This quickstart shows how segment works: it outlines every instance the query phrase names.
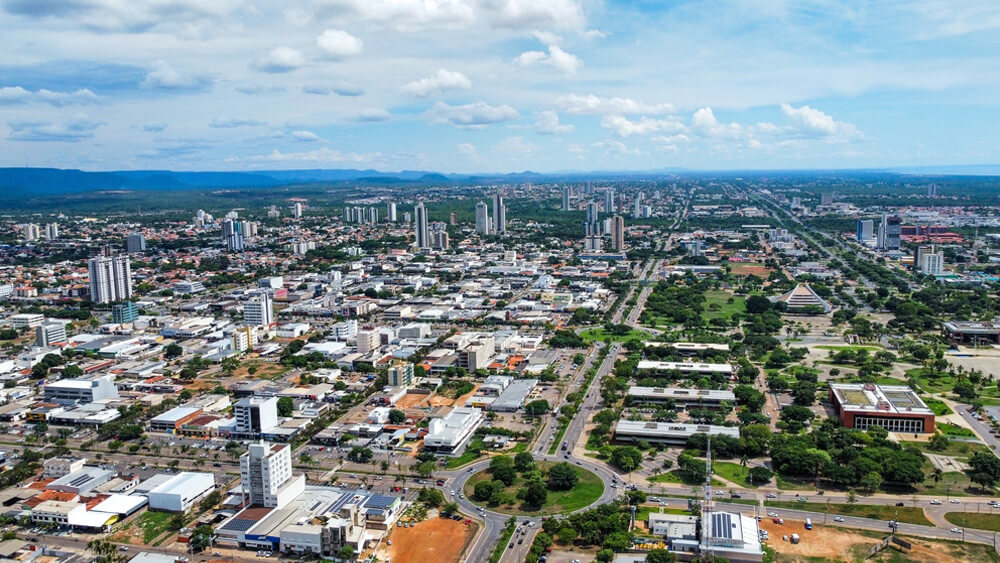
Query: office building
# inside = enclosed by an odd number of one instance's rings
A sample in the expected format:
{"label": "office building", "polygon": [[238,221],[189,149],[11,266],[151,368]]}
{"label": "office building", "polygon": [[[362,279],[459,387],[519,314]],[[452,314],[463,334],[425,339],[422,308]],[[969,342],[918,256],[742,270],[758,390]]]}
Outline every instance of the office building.
{"label": "office building", "polygon": [[859,220],[857,222],[856,238],[858,242],[864,243],[875,238],[874,227],[874,221],[870,219]]}
{"label": "office building", "polygon": [[140,233],[131,233],[127,235],[126,242],[126,251],[128,254],[141,253],[146,251],[146,241],[144,235]]}
{"label": "office building", "polygon": [[943,253],[935,252],[935,248],[933,246],[929,247],[922,247],[918,248],[918,260],[915,264],[918,272],[924,275],[939,276],[943,274],[943,270],[944,260]]}
{"label": "office building", "polygon": [[752,516],[735,512],[713,511],[707,511],[702,517],[701,531],[702,535],[700,549],[703,554],[710,554],[720,560],[742,563],[758,562],[763,560],[763,551],[758,520]]}
{"label": "office building", "polygon": [[379,333],[377,330],[371,329],[365,329],[357,331],[356,342],[356,346],[358,354],[367,354],[375,350],[380,346]]}
{"label": "office building", "polygon": [[719,407],[724,403],[735,404],[736,399],[734,393],[728,390],[693,389],[689,388],[667,388],[632,386],[627,391],[627,404],[658,403],[670,402],[678,408],[714,408]]}
{"label": "office building", "polygon": [[477,234],[485,236],[490,234],[490,224],[488,208],[487,204],[481,201],[476,204],[475,217],[475,230]]}
{"label": "office building", "polygon": [[119,398],[118,390],[111,375],[106,375],[89,379],[80,378],[59,380],[45,385],[43,393],[45,402],[53,402],[61,404],[92,403],[92,402]]}
{"label": "office building", "polygon": [[620,216],[617,215],[612,218],[612,227],[611,231],[612,239],[612,249],[616,251],[623,251],[625,248],[625,232],[624,219]]}
{"label": "office building", "polygon": [[122,302],[114,305],[112,309],[112,319],[115,324],[127,324],[136,320],[139,315],[139,310],[135,303],[129,302]]}
{"label": "office building", "polygon": [[431,248],[429,237],[427,211],[423,202],[418,202],[415,207],[415,211],[416,223],[415,227],[416,237],[416,246],[422,250]]}
{"label": "office building", "polygon": [[644,198],[644,192],[638,192],[635,197],[633,201],[633,218],[641,218],[643,213],[642,210],[642,206]]}
{"label": "office building", "polygon": [[493,224],[492,231],[496,234],[504,234],[506,231],[506,217],[503,197],[496,193],[493,197]]}
{"label": "office building", "polygon": [[483,412],[480,408],[459,407],[452,409],[444,418],[434,418],[429,422],[428,433],[424,439],[425,450],[432,451],[453,452],[461,447],[473,434],[475,430],[483,421]]}
{"label": "office building", "polygon": [[602,237],[594,235],[586,236],[584,240],[584,250],[587,252],[601,252],[603,247],[603,241]]}
{"label": "office building", "polygon": [[275,219],[280,218],[280,212],[275,205],[271,205],[267,212],[267,217],[271,219]]}
{"label": "office building", "polygon": [[648,371],[654,374],[676,372],[682,375],[701,376],[707,376],[716,375],[730,377],[734,374],[734,367],[730,364],[721,364],[678,362],[655,361],[651,360],[640,360],[637,365],[637,371],[641,372]]}
{"label": "office building", "polygon": [[244,304],[244,323],[249,326],[262,327],[267,327],[274,324],[273,301],[269,293],[264,293],[251,299]]}
{"label": "office building", "polygon": [[54,223],[50,223],[46,225],[46,239],[49,241],[53,241],[59,238],[59,228],[58,224]]}
{"label": "office building", "polygon": [[48,479],[58,479],[75,472],[80,471],[84,468],[86,462],[86,458],[77,458],[62,456],[46,459],[43,463],[43,478]]}
{"label": "office building", "polygon": [[412,363],[404,362],[399,362],[391,365],[388,370],[388,385],[396,387],[404,387],[412,385],[414,373],[414,367]]}
{"label": "office building", "polygon": [[450,238],[448,233],[444,230],[434,230],[431,234],[431,241],[432,249],[437,250],[448,250],[450,243]]}
{"label": "office building", "polygon": [[390,222],[397,222],[398,219],[397,214],[396,202],[389,201],[391,202],[387,202],[387,220]]}
{"label": "office building", "polygon": [[292,471],[291,446],[284,444],[272,444],[261,441],[250,445],[247,451],[240,457],[241,483],[245,499],[245,505],[281,509],[305,492],[305,475],[293,476]]}
{"label": "office building", "polygon": [[659,422],[634,421],[621,418],[617,423],[612,436],[613,441],[619,443],[631,443],[646,442],[652,444],[681,445],[686,444],[689,438],[695,434],[720,435],[739,439],[739,427]]}
{"label": "office building", "polygon": [[293,214],[294,218],[298,219],[302,217],[303,209],[302,203],[296,202],[293,207]]}
{"label": "office building", "polygon": [[572,194],[570,186],[564,186],[562,189],[562,205],[561,207],[562,211],[570,211],[571,195]]}
{"label": "office building", "polygon": [[880,250],[899,250],[901,243],[901,220],[900,216],[896,215],[883,214],[878,233],[877,245]]}
{"label": "office building", "polygon": [[100,255],[92,258],[88,262],[91,300],[97,303],[109,303],[128,300],[132,295],[132,285],[130,265],[127,256],[112,253],[110,247],[104,247]]}
{"label": "office building", "polygon": [[235,425],[232,432],[238,437],[253,439],[259,438],[260,434],[278,426],[277,404],[278,397],[261,397],[253,396],[239,400],[233,407],[234,411]]}
{"label": "office building", "polygon": [[953,344],[1000,344],[1000,322],[954,321],[950,321],[942,324],[942,331],[944,336]]}
{"label": "office building", "polygon": [[36,328],[36,346],[43,347],[48,347],[53,345],[67,342],[67,336],[64,322],[49,322],[41,325]]}
{"label": "office building", "polygon": [[869,383],[857,384],[829,383],[830,400],[844,427],[865,430],[873,426],[879,426],[891,432],[910,433],[933,433],[935,429],[935,416],[933,412],[914,391],[905,385],[893,386],[882,386]]}
{"label": "office building", "polygon": [[937,196],[937,185],[935,184],[931,184],[927,186],[927,196],[929,197],[933,197]]}

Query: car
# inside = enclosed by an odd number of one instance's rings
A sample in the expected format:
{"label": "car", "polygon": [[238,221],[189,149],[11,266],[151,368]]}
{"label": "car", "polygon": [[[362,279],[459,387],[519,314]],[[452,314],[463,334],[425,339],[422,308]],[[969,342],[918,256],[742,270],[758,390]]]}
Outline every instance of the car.
{"label": "car", "polygon": [[901,507],[905,506],[905,503],[903,502],[897,502],[894,506]]}
{"label": "car", "polygon": [[957,499],[951,499],[948,501],[952,504],[960,504],[960,501]]}
{"label": "car", "polygon": [[724,491],[718,490],[715,492],[716,496],[722,496],[724,495]]}
{"label": "car", "polygon": [[767,513],[768,517],[772,517],[775,518],[777,517],[777,513],[775,512],[769,512]]}
{"label": "car", "polygon": [[119,546],[119,550],[123,552],[126,552],[130,549],[126,546]]}
{"label": "car", "polygon": [[929,503],[932,505],[941,505],[942,503],[940,500],[936,499],[932,499]]}
{"label": "car", "polygon": [[797,502],[801,503],[805,503],[808,501],[803,497],[799,497],[797,500]]}
{"label": "car", "polygon": [[840,516],[835,516],[834,519],[835,522],[844,522],[844,518]]}
{"label": "car", "polygon": [[962,531],[960,528],[954,527],[950,529],[951,534],[952,533],[962,533]]}
{"label": "car", "polygon": [[519,539],[517,543],[518,543],[518,545],[524,544],[523,543],[523,538]]}
{"label": "car", "polygon": [[775,493],[767,493],[766,496],[768,498],[777,498],[777,494]]}
{"label": "car", "polygon": [[508,547],[508,549],[513,549],[515,544],[514,542],[511,542]]}

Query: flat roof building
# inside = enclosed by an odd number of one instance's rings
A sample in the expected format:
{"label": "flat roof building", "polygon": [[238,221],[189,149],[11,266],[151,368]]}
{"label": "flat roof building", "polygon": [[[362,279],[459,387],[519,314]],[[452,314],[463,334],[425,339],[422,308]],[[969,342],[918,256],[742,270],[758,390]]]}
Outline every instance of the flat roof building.
{"label": "flat roof building", "polygon": [[109,480],[114,475],[113,471],[94,466],[85,466],[81,469],[73,472],[49,483],[46,487],[49,490],[72,493],[79,495],[88,493]]}
{"label": "flat roof building", "polygon": [[621,419],[617,424],[612,437],[616,442],[631,443],[643,441],[651,443],[659,443],[675,445],[684,445],[690,437],[696,434],[723,435],[739,439],[739,427],[675,423],[636,421]]}
{"label": "flat roof building", "polygon": [[702,527],[701,550],[703,554],[709,554],[735,562],[758,562],[763,560],[763,550],[761,545],[759,527],[756,518],[735,512],[711,511],[702,516]]}
{"label": "flat roof building", "polygon": [[108,375],[88,379],[80,378],[57,381],[44,386],[44,401],[62,404],[89,403],[102,400],[119,398],[118,390],[113,381],[113,376]]}
{"label": "flat roof building", "polygon": [[459,407],[453,409],[445,417],[432,419],[429,424],[429,430],[424,439],[425,450],[451,452],[459,448],[466,442],[483,420],[483,412],[480,408]]}
{"label": "flat roof building", "polygon": [[628,389],[627,396],[631,404],[642,403],[660,403],[672,400],[677,408],[686,408],[691,406],[712,407],[719,407],[724,401],[735,405],[735,396],[733,392],[728,390],[695,389],[681,388],[668,388],[633,386]]}
{"label": "flat roof building", "polygon": [[952,343],[959,344],[975,343],[979,342],[983,343],[1000,344],[1000,322],[955,321],[942,323],[942,332]]}
{"label": "flat roof building", "polygon": [[637,366],[637,371],[642,371],[665,372],[676,371],[686,375],[704,375],[721,374],[731,378],[734,372],[732,364],[720,364],[677,362],[668,362],[645,360],[640,360]]}
{"label": "flat roof building", "polygon": [[198,472],[180,472],[148,492],[149,507],[153,509],[175,512],[182,512],[188,510],[199,498],[215,489],[214,475],[210,473]]}
{"label": "flat roof building", "polygon": [[831,401],[844,427],[864,430],[873,426],[880,426],[891,432],[918,433],[933,433],[935,428],[935,414],[909,386],[881,386],[873,384],[847,384],[829,383],[829,390]]}

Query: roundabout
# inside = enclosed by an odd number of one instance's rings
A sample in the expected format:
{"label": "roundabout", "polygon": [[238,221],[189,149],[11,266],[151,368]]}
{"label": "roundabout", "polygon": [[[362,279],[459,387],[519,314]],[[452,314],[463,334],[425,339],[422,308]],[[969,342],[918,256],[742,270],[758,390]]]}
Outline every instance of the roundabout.
{"label": "roundabout", "polygon": [[[520,516],[545,516],[568,513],[590,506],[601,498],[606,488],[600,476],[585,468],[567,463],[543,460],[536,464],[537,471],[526,471],[516,476],[509,486],[497,480],[488,467],[470,475],[464,483],[462,491],[465,497],[481,507],[504,514]],[[518,492],[526,490],[529,485],[528,474],[536,473],[542,477],[545,484],[544,503],[532,503],[518,496]],[[567,487],[550,487],[547,481],[553,468],[563,473],[572,472],[575,476],[574,483]]]}

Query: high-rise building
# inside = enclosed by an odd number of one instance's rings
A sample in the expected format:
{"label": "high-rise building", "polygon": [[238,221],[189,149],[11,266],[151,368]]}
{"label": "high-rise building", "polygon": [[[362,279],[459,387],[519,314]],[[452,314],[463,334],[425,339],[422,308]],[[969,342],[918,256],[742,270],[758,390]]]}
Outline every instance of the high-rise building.
{"label": "high-rise building", "polygon": [[587,195],[591,195],[594,193],[593,190],[592,182],[591,181],[587,181],[585,185],[585,192]]}
{"label": "high-rise building", "polygon": [[61,343],[67,342],[67,336],[65,328],[65,323],[61,322],[48,322],[41,325],[36,328],[36,346],[42,347],[46,347]]}
{"label": "high-rise building", "polygon": [[644,197],[643,192],[638,192],[635,197],[633,204],[633,218],[642,218],[642,205]]}
{"label": "high-rise building", "polygon": [[449,223],[452,227],[457,225],[457,216],[455,212],[451,212],[449,218]]}
{"label": "high-rise building", "polygon": [[59,238],[59,225],[55,223],[50,223],[46,225],[46,239],[49,241],[53,241]]}
{"label": "high-rise building", "polygon": [[901,245],[901,219],[899,215],[895,215],[883,214],[878,233],[878,248],[884,250],[898,250]]}
{"label": "high-rise building", "polygon": [[31,223],[21,225],[22,234],[24,242],[31,242],[39,239],[40,235],[40,230],[38,225]]}
{"label": "high-rise building", "polygon": [[343,222],[353,222],[353,211],[351,207],[345,206],[343,214]]}
{"label": "high-rise building", "polygon": [[131,233],[127,235],[126,242],[126,252],[129,254],[146,252],[146,242],[143,234],[139,233]]}
{"label": "high-rise building", "polygon": [[367,354],[375,350],[380,346],[379,333],[377,330],[371,329],[362,329],[357,332],[356,341],[356,349],[359,354]]}
{"label": "high-rise building", "polygon": [[598,206],[596,202],[591,201],[587,203],[586,210],[586,220],[584,224],[584,237],[596,236],[600,236],[601,232],[601,226],[599,221]]}
{"label": "high-rise building", "polygon": [[931,197],[935,197],[937,194],[937,185],[935,184],[931,184],[927,186],[927,196]]}
{"label": "high-rise building", "polygon": [[278,426],[278,416],[277,411],[278,397],[265,397],[251,396],[239,400],[233,407],[234,421],[233,431],[239,438],[254,439],[259,438],[262,432],[266,432]]}
{"label": "high-rise building", "polygon": [[431,242],[433,250],[448,250],[450,243],[450,237],[446,230],[435,230],[431,232]]}
{"label": "high-rise building", "polygon": [[416,246],[420,249],[427,249],[431,247],[429,237],[427,211],[423,202],[418,202],[415,207],[415,215],[416,223],[415,227],[416,235]]}
{"label": "high-rise building", "polygon": [[280,212],[276,206],[275,205],[271,205],[267,212],[267,217],[270,218],[274,219],[276,218],[280,218]]}
{"label": "high-rise building", "polygon": [[243,251],[245,246],[243,234],[236,232],[225,237],[226,249],[232,252],[239,252]]}
{"label": "high-rise building", "polygon": [[611,232],[612,238],[612,249],[619,252],[624,250],[625,246],[624,242],[625,238],[624,220],[621,216],[615,215],[612,220],[612,228]]}
{"label": "high-rise building", "polygon": [[834,200],[834,195],[831,191],[830,193],[821,193],[821,206],[829,206],[833,204]]}
{"label": "high-rise building", "polygon": [[390,222],[397,222],[398,218],[397,219],[397,214],[396,203],[390,200],[387,204],[387,220]]}
{"label": "high-rise building", "polygon": [[127,256],[114,254],[109,247],[104,247],[99,255],[88,260],[88,265],[91,300],[97,303],[108,303],[128,300],[132,295],[132,285],[130,265]]}
{"label": "high-rise building", "polygon": [[115,304],[112,309],[112,319],[115,324],[127,324],[136,320],[139,315],[139,310],[135,303],[128,301],[119,304]]}
{"label": "high-rise building", "polygon": [[874,238],[874,222],[870,219],[859,219],[857,222],[857,230],[856,237],[858,242],[862,242],[868,241]]}
{"label": "high-rise building", "polygon": [[604,194],[604,212],[608,214],[614,213],[614,207],[615,193],[613,189],[607,189]]}
{"label": "high-rise building", "polygon": [[926,275],[939,276],[943,274],[943,268],[944,262],[943,253],[936,252],[934,246],[928,247],[918,247],[915,258],[915,269],[921,274]]}
{"label": "high-rise building", "polygon": [[475,219],[475,229],[476,233],[484,236],[490,234],[490,224],[488,208],[487,204],[481,201],[476,204]]}
{"label": "high-rise building", "polygon": [[267,508],[282,509],[305,492],[305,475],[294,476],[292,472],[291,445],[285,444],[272,444],[261,441],[249,445],[248,450],[240,457],[241,483],[246,506],[261,506]]}
{"label": "high-rise building", "polygon": [[586,236],[584,240],[584,250],[587,252],[601,252],[603,245],[603,241],[602,237],[594,235]]}
{"label": "high-rise building", "polygon": [[293,214],[294,218],[298,219],[302,217],[303,207],[300,202],[296,202],[293,206]]}
{"label": "high-rise building", "polygon": [[562,189],[562,211],[570,211],[571,192],[571,188],[568,186],[564,186]]}
{"label": "high-rise building", "polygon": [[498,194],[493,194],[493,226],[492,231],[496,234],[502,234],[506,232],[506,219],[504,202],[502,196]]}
{"label": "high-rise building", "polygon": [[247,301],[244,306],[244,324],[251,326],[269,326],[274,323],[273,305],[273,301],[269,293],[263,293],[262,294]]}
{"label": "high-rise building", "polygon": [[388,384],[392,386],[409,386],[413,384],[414,371],[414,367],[412,363],[404,362],[396,362],[389,367],[388,374]]}

